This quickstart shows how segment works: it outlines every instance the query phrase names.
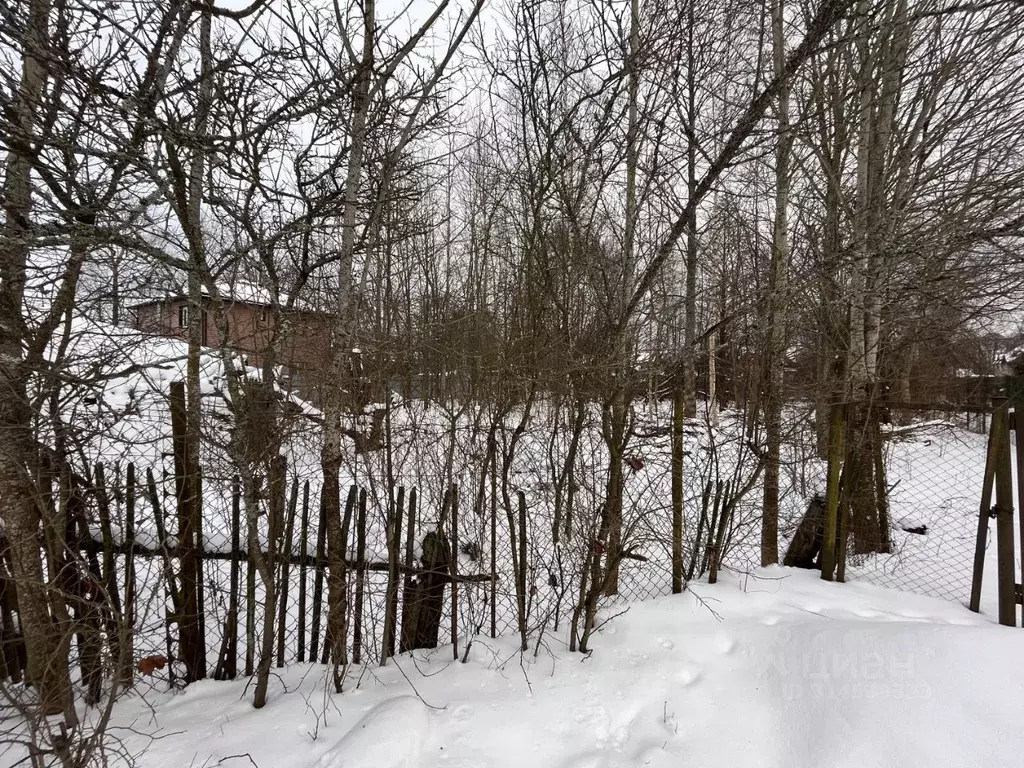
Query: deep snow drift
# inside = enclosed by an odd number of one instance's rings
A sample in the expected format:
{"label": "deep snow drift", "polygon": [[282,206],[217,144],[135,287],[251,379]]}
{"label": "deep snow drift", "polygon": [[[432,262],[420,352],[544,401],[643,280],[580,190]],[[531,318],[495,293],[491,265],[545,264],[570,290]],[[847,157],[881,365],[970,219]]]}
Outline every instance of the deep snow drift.
{"label": "deep snow drift", "polygon": [[182,693],[136,694],[117,705],[114,733],[146,768],[214,766],[273,768],[523,768],[613,768],[619,766],[702,766],[816,768],[823,766],[1018,766],[1024,749],[1024,632],[1002,627],[955,604],[858,583],[825,584],[813,573],[774,568],[712,586],[696,583],[688,593],[636,604],[604,625],[590,657],[569,653],[561,642],[549,636],[520,656],[512,639],[474,641],[468,665],[452,662],[450,647],[400,658],[386,668],[352,669],[344,695],[330,694],[324,667],[296,664],[271,681],[271,702],[261,711],[252,710],[245,682],[196,684]]}

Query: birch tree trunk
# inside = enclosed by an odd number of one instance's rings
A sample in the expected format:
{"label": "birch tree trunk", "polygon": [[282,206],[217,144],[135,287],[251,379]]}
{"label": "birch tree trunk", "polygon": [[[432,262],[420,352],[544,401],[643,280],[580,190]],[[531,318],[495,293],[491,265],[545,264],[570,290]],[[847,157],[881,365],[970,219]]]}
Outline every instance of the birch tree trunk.
{"label": "birch tree trunk", "polygon": [[719,410],[717,390],[717,364],[718,330],[712,330],[708,337],[708,390],[707,394],[708,408],[708,423],[716,429],[719,425]]}
{"label": "birch tree trunk", "polygon": [[373,75],[375,36],[375,0],[365,0],[363,7],[363,44],[352,91],[351,124],[349,134],[349,153],[344,186],[341,243],[338,267],[338,294],[335,323],[332,329],[328,370],[332,376],[326,384],[324,419],[324,432],[321,460],[324,481],[322,490],[326,512],[329,561],[328,586],[328,630],[336,691],[341,692],[342,678],[336,669],[347,664],[347,605],[344,544],[342,540],[339,477],[342,455],[342,417],[345,395],[342,385],[351,382],[344,374],[346,359],[352,347],[355,320],[352,303],[353,274],[356,239],[356,218],[360,185],[364,161],[371,80]]}
{"label": "birch tree trunk", "polygon": [[[606,595],[618,594],[619,568],[622,546],[623,508],[623,454],[627,439],[627,422],[631,396],[628,331],[624,328],[617,336],[614,362],[615,378],[607,428],[604,435],[609,449],[609,472],[605,514],[608,518],[607,535],[607,565],[604,577],[604,591]],[[636,257],[638,134],[639,126],[639,74],[637,70],[639,50],[639,0],[632,0],[628,59],[625,66],[629,74],[628,95],[628,124],[626,142],[626,195],[623,258],[619,280],[618,310],[624,315],[631,294]]]}
{"label": "birch tree trunk", "polygon": [[857,158],[857,192],[854,225],[856,260],[853,268],[849,336],[849,387],[852,397],[862,403],[853,409],[851,424],[851,509],[855,551],[859,553],[891,551],[891,537],[878,411],[872,402],[877,395],[881,334],[882,291],[886,261],[884,235],[890,215],[886,190],[890,151],[896,120],[896,107],[905,66],[907,33],[907,11],[905,0],[888,0],[878,44],[872,40],[871,27],[866,24],[858,39],[861,69],[859,76],[860,106]]}

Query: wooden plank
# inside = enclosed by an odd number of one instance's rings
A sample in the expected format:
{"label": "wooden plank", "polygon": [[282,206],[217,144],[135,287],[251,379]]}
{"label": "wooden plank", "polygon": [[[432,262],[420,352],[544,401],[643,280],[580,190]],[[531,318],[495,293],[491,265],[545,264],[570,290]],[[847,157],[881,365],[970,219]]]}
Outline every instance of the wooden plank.
{"label": "wooden plank", "polygon": [[[196,579],[196,591],[197,613],[198,635],[200,639],[202,658],[202,677],[206,678],[206,630],[204,556],[205,552],[205,547],[203,529],[203,518],[200,507],[199,513],[195,514],[194,525],[194,540]],[[195,479],[195,488],[194,499],[202,499],[202,475],[200,470]]]}
{"label": "wooden plank", "polygon": [[994,406],[972,403],[951,404],[947,403],[935,403],[912,401],[901,402],[880,400],[873,401],[857,400],[839,401],[840,405],[869,408],[882,408],[890,410],[897,410],[929,412],[989,414],[994,410]]}
{"label": "wooden plank", "polygon": [[417,488],[412,488],[409,497],[409,503],[406,524],[406,539],[405,560],[404,565],[407,573],[411,573],[413,569],[416,528],[417,498]]}
{"label": "wooden plank", "polygon": [[1016,626],[1016,604],[1013,515],[1013,487],[1008,407],[1004,399],[993,414],[993,430],[997,435],[995,478],[996,506],[997,579],[998,585],[998,615],[1000,624],[1006,626]]}
{"label": "wooden plank", "polygon": [[280,596],[277,637],[277,667],[283,667],[285,663],[285,637],[288,597],[290,590],[290,573],[291,557],[293,553],[294,526],[297,509],[298,493],[298,480],[294,478],[289,499],[289,504],[284,534],[285,538],[283,549],[284,557],[282,557],[280,586],[279,591]]}
{"label": "wooden plank", "polygon": [[972,578],[972,586],[969,604],[969,609],[974,612],[980,612],[980,603],[985,557],[992,500],[997,451],[997,432],[994,420],[989,435],[979,513]]}
{"label": "wooden plank", "polygon": [[[1021,412],[1021,417],[1017,418],[1016,402],[1015,409],[1011,417],[1015,433],[1015,449],[1017,488],[1017,505],[1018,525],[1020,538],[1021,568],[1021,583],[1024,584],[1024,411]],[[1018,598],[1022,597],[1018,589]],[[1017,601],[1024,606],[1024,601]]]}
{"label": "wooden plank", "polygon": [[450,565],[451,587],[451,631],[453,650],[453,659],[458,662],[459,656],[458,630],[459,612],[458,567],[459,545],[458,515],[459,511],[459,502],[458,485],[452,484],[450,491],[451,519],[451,552]]}
{"label": "wooden plank", "polygon": [[111,607],[116,614],[120,614],[121,610],[120,592],[117,586],[116,568],[109,496],[107,490],[104,466],[102,462],[98,462],[95,467],[95,474],[94,483],[101,534],[103,545],[103,554],[102,569],[103,581]]}
{"label": "wooden plank", "polygon": [[[130,549],[134,551],[136,558],[160,558],[166,555],[173,559],[179,557],[179,549],[169,546],[164,550],[147,548],[138,544],[130,548],[122,544],[115,544],[115,552],[122,555]],[[237,555],[227,551],[211,551],[203,553],[204,559],[211,560],[249,562],[245,550]],[[80,551],[98,554],[102,552],[102,543],[90,538],[77,537],[71,540]],[[478,574],[465,574],[459,573],[458,578],[459,583],[476,583],[490,581],[490,573]],[[386,573],[390,568],[390,564],[386,561],[367,561],[362,566],[365,571],[382,572]],[[297,553],[288,559],[293,567],[305,563],[310,567],[316,567],[316,557],[307,555],[304,562]],[[398,567],[400,573],[415,576],[432,572],[417,566],[408,567],[400,563]],[[357,567],[356,558],[344,558],[344,566],[354,571]]]}
{"label": "wooden plank", "polygon": [[326,506],[321,492],[319,521],[316,552],[314,568],[315,568],[310,645],[309,661],[316,661],[318,657],[323,596],[324,572],[326,565]]}
{"label": "wooden plank", "polygon": [[226,617],[221,665],[221,675],[223,679],[233,679],[237,677],[238,655],[238,621],[240,597],[240,563],[241,549],[240,545],[241,533],[241,485],[239,475],[232,477],[231,544],[231,551],[233,555],[230,566],[228,611]]}
{"label": "wooden plank", "polygon": [[362,659],[362,632],[365,580],[364,566],[365,562],[366,532],[366,519],[367,497],[365,492],[360,492],[356,524],[356,537],[357,541],[356,564],[355,601],[353,612],[354,616],[353,633],[353,663],[359,665]]}
{"label": "wooden plank", "polygon": [[103,462],[97,462],[94,471],[94,486],[103,550],[101,577],[105,597],[98,609],[104,623],[112,663],[120,673],[123,669],[122,642],[124,634],[124,620],[119,589],[117,584],[116,561],[111,516],[110,498],[108,492]]}
{"label": "wooden plank", "polygon": [[235,475],[232,480],[232,532],[231,551],[234,556],[231,561],[230,578],[229,613],[230,631],[230,644],[225,671],[228,678],[233,679],[237,677],[238,655],[238,625],[240,594],[240,565],[238,557],[242,555],[240,546],[241,536],[241,481],[239,476]]}
{"label": "wooden plank", "polygon": [[135,508],[137,489],[135,467],[133,463],[128,463],[126,473],[124,542],[129,545],[125,554],[125,591],[123,605],[124,620],[126,628],[125,635],[125,647],[121,650],[126,662],[121,675],[121,684],[126,687],[130,687],[134,680],[133,644],[136,613],[136,581],[134,544],[135,538]]}
{"label": "wooden plank", "polygon": [[526,603],[527,541],[526,527],[527,511],[525,495],[524,491],[518,491],[518,506],[519,510],[518,523],[519,565],[517,571],[517,586],[518,620],[522,651],[528,651]]}
{"label": "wooden plank", "polygon": [[[849,479],[852,474],[852,461],[853,441],[846,439],[844,443],[844,450],[843,467],[840,475],[839,484],[838,531],[837,548],[836,581],[844,584],[847,561],[847,556],[850,533],[852,522],[852,513],[849,490]],[[848,414],[844,414],[844,418],[848,419]]]}
{"label": "wooden plank", "polygon": [[496,561],[497,539],[497,507],[498,503],[497,482],[498,473],[496,460],[492,460],[490,490],[490,561],[491,579],[489,596],[490,604],[490,638],[496,638],[497,634],[496,620],[497,584],[497,566]]}
{"label": "wooden plank", "polygon": [[255,669],[255,625],[256,603],[255,593],[256,589],[255,566],[252,558],[246,556],[246,620],[245,624],[246,638],[245,660],[244,673],[246,677],[251,677]]}
{"label": "wooden plank", "polygon": [[[403,580],[401,633],[395,633],[399,635],[399,651],[403,652],[411,647],[409,643],[413,632],[410,627],[417,621],[417,607],[414,602],[416,590],[412,575],[406,570],[406,575]],[[414,486],[410,491],[406,521],[406,536],[404,569],[410,569],[414,560],[416,525],[417,499],[417,490]]]}
{"label": "wooden plank", "polygon": [[721,498],[715,497],[715,525],[711,526],[708,531],[709,541],[709,551],[708,584],[716,584],[721,556],[720,543],[729,513],[728,501],[730,492],[731,480],[724,483],[719,482],[717,488]]}
{"label": "wooden plank", "polygon": [[385,664],[387,659],[394,656],[397,621],[398,615],[399,561],[404,510],[405,488],[400,486],[397,490],[397,496],[387,523],[387,528],[389,567],[386,595],[386,608],[381,653],[381,665]]}
{"label": "wooden plank", "polygon": [[307,600],[307,568],[309,517],[309,497],[310,485],[308,479],[303,485],[303,494],[300,532],[298,618],[297,659],[299,663],[305,662],[305,643]]}
{"label": "wooden plank", "polygon": [[153,511],[154,519],[163,567],[164,580],[166,594],[172,605],[171,614],[165,625],[166,657],[168,661],[168,683],[173,688],[175,681],[175,674],[173,661],[175,657],[170,625],[176,624],[181,613],[181,600],[175,574],[171,562],[170,548],[168,544],[163,511],[154,475],[151,467],[147,467],[146,472],[147,489]]}

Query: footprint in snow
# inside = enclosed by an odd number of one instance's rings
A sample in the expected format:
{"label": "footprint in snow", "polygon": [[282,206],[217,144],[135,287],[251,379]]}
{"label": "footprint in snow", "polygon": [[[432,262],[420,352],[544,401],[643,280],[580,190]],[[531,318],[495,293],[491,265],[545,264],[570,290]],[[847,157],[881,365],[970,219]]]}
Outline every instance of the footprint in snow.
{"label": "footprint in snow", "polygon": [[737,644],[734,638],[730,637],[720,637],[716,644],[716,649],[720,654],[725,655],[731,654],[735,649]]}
{"label": "footprint in snow", "polygon": [[660,638],[658,642],[661,646],[663,648],[667,650],[674,650],[674,642],[668,638]]}
{"label": "footprint in snow", "polygon": [[677,675],[677,678],[680,683],[685,686],[689,686],[697,682],[701,676],[701,670],[691,667],[683,667]]}

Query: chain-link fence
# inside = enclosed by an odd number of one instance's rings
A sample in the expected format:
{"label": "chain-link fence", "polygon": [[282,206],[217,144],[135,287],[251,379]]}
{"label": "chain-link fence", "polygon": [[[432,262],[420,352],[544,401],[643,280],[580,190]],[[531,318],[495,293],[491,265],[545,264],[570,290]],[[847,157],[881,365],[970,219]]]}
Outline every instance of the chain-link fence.
{"label": "chain-link fence", "polygon": [[[673,553],[670,410],[661,402],[636,411],[623,461],[622,506],[614,531],[603,529],[609,455],[601,434],[600,413],[540,413],[531,427],[514,439],[512,430],[496,429],[489,457],[487,431],[456,420],[447,452],[463,462],[447,473],[435,471],[444,461],[438,441],[416,442],[403,480],[421,481],[415,518],[410,528],[408,495],[398,537],[398,563],[390,563],[388,536],[398,490],[369,485],[363,522],[357,509],[349,514],[346,587],[347,645],[351,659],[379,664],[386,646],[411,647],[403,638],[413,602],[429,592],[434,629],[426,644],[458,643],[462,650],[471,638],[525,633],[533,642],[551,632],[566,638],[594,584],[594,564],[607,569],[611,551],[621,555],[616,576],[602,583],[598,609],[618,610],[632,602],[672,592]],[[962,602],[968,600],[986,449],[985,421],[917,410],[893,412],[877,428],[877,459],[869,479],[880,538],[871,542],[851,526],[844,577]],[[763,492],[763,435],[737,411],[713,419],[706,413],[686,422],[682,484],[682,573],[684,581],[709,579],[722,572],[749,573],[760,565]],[[167,613],[175,608],[167,576],[180,568],[175,542],[174,477],[164,471],[155,472],[155,485],[144,490],[141,467],[130,527],[122,467],[107,472],[113,525],[106,533],[93,526],[94,553],[111,566],[127,613],[127,557],[133,555],[132,611],[135,658],[165,656],[174,671],[178,640]],[[246,521],[233,516],[232,479],[209,472],[204,483],[204,543],[200,560],[202,624],[209,671],[248,672],[261,653],[266,592],[249,551]],[[328,565],[319,507],[319,483],[289,474],[285,531],[279,533],[273,576],[277,594],[272,646],[275,663],[323,660],[327,641]],[[824,494],[827,469],[811,409],[789,411],[780,474],[780,554],[785,555],[815,498]],[[431,566],[425,554],[427,536],[440,531],[450,550]],[[429,478],[459,477],[459,505],[445,509],[443,486]],[[266,545],[265,501],[261,501],[260,543]],[[420,433],[445,427],[419,424]],[[113,557],[104,559],[104,547],[113,545]],[[453,618],[453,581],[458,605]]]}
{"label": "chain-link fence", "polygon": [[986,456],[987,435],[963,428],[946,414],[917,410],[893,412],[892,424],[884,425],[882,447],[884,475],[878,482],[884,484],[883,510],[888,513],[888,523],[891,531],[885,551],[857,552],[856,541],[851,542],[846,571],[847,579],[868,582],[920,594],[966,603],[970,597],[972,570]]}

